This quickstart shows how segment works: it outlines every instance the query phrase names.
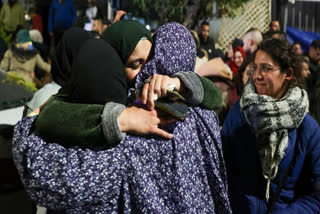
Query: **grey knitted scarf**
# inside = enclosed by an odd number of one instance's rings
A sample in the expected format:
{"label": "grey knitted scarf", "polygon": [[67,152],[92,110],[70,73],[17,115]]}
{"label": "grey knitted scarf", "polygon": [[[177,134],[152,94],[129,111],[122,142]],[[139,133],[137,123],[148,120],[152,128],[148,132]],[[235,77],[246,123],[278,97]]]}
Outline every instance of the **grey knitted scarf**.
{"label": "grey knitted scarf", "polygon": [[266,195],[266,199],[269,200],[269,195],[270,181],[276,177],[279,163],[285,155],[285,151],[288,145],[288,129],[297,128],[302,121],[308,109],[309,103],[306,91],[297,87],[289,88],[283,97],[278,100],[266,95],[259,95],[257,94],[251,77],[244,89],[240,102],[240,106],[249,124],[255,130],[256,138],[257,150],[262,168],[263,177],[267,180]]}

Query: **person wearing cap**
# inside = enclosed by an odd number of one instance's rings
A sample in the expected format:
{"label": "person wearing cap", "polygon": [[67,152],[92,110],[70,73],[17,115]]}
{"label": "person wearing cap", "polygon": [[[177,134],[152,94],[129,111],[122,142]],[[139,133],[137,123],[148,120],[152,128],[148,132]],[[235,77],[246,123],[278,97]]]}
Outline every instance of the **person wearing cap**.
{"label": "person wearing cap", "polygon": [[10,49],[6,51],[5,55],[0,64],[0,69],[6,72],[7,76],[13,77],[14,79],[21,80],[28,85],[32,84],[31,85],[31,90],[37,90],[35,86],[38,81],[35,76],[34,70],[36,66],[45,71],[49,73],[51,68],[51,66],[42,59],[38,52],[34,47],[31,40],[30,35],[28,31],[23,29],[18,32],[17,37],[16,43],[12,45]]}

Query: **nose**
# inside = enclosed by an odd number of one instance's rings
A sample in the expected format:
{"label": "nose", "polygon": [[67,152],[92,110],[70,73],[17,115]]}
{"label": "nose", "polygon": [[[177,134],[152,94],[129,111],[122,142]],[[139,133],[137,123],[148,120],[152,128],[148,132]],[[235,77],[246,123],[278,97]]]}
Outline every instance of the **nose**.
{"label": "nose", "polygon": [[253,79],[253,81],[259,80],[257,81],[263,80],[263,76],[260,70],[261,69],[257,69],[256,73],[254,73],[252,77]]}

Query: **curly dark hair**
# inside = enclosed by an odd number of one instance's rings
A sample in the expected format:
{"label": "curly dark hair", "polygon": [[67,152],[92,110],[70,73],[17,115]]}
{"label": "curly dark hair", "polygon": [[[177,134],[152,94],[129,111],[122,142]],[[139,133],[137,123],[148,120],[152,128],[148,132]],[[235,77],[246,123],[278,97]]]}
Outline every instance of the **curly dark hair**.
{"label": "curly dark hair", "polygon": [[267,39],[262,42],[259,46],[257,50],[257,51],[261,50],[268,54],[272,59],[273,60],[278,63],[281,69],[279,70],[283,73],[285,73],[290,67],[293,71],[293,77],[290,81],[289,83],[289,87],[293,87],[297,86],[301,88],[303,88],[304,82],[304,80],[300,71],[300,67],[302,62],[300,58],[295,54],[293,53],[291,49],[291,45],[286,41],[274,38],[270,39]]}

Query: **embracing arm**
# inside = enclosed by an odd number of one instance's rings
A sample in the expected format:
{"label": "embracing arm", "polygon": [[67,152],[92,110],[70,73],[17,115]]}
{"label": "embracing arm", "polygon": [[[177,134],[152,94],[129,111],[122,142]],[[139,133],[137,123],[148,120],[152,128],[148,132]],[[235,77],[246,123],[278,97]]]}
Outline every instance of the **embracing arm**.
{"label": "embracing arm", "polygon": [[13,158],[25,188],[32,200],[39,204],[48,208],[58,210],[79,207],[83,205],[96,204],[104,204],[109,203],[115,198],[117,198],[120,191],[121,181],[121,177],[123,173],[123,168],[125,164],[121,155],[121,147],[114,148],[110,150],[101,151],[97,152],[89,150],[82,150],[78,148],[67,149],[57,144],[45,142],[42,138],[31,132],[35,117],[26,117],[18,123],[15,128],[12,149]]}
{"label": "embracing arm", "polygon": [[[153,109],[147,110],[133,106],[126,109],[123,105],[115,103],[107,103],[104,107],[101,105],[90,105],[69,103],[55,98],[54,102],[48,103],[39,116],[36,123],[36,129],[43,138],[48,139],[55,138],[56,142],[64,146],[76,146],[103,145],[103,143],[111,147],[122,140],[127,132],[138,134],[155,134],[165,138],[170,138],[174,137],[157,126],[166,122],[158,117],[157,112]],[[153,79],[158,81],[153,81],[154,85],[160,82],[159,89],[163,84],[166,89],[171,79],[180,79],[182,83],[178,80],[177,85],[182,89],[187,101],[194,105],[201,105],[209,109],[218,108],[221,104],[221,92],[211,81],[192,72],[182,72],[172,78],[161,75],[155,75]],[[154,92],[145,95],[147,97]],[[144,90],[148,92],[151,88]],[[55,126],[54,130],[49,128]]]}
{"label": "embracing arm", "polygon": [[199,106],[208,109],[212,110],[220,108],[222,104],[222,96],[221,92],[215,85],[215,84],[208,79],[200,76],[193,72],[179,72],[170,77],[163,75],[155,74],[153,75],[149,84],[145,84],[142,91],[141,100],[143,104],[148,104],[149,108],[152,109],[154,108],[154,104],[153,95],[154,93],[161,97],[166,96],[167,89],[169,85],[173,83],[180,94],[185,98],[187,103],[195,106]]}
{"label": "embracing arm", "polygon": [[80,146],[83,148],[87,148],[89,146],[105,146],[109,148],[113,147],[123,140],[127,132],[138,134],[155,134],[165,138],[172,138],[172,135],[159,128],[158,125],[163,123],[155,110],[150,111],[133,106],[128,108],[121,104],[110,102],[104,105],[97,105],[79,104],[66,102],[61,98],[54,95],[41,111],[35,123],[35,127],[40,136],[47,140],[53,141],[65,147]]}

